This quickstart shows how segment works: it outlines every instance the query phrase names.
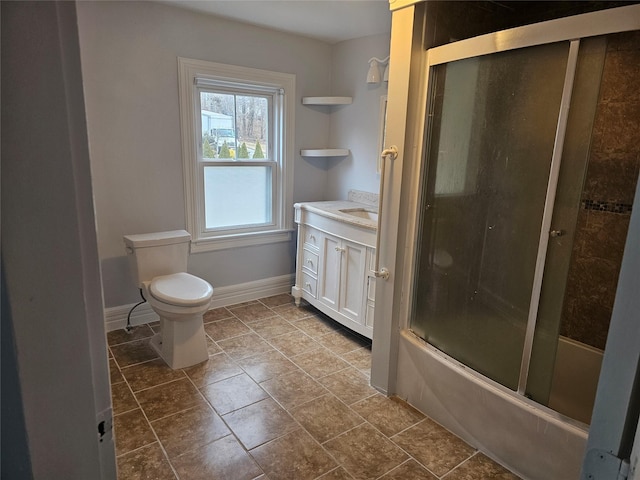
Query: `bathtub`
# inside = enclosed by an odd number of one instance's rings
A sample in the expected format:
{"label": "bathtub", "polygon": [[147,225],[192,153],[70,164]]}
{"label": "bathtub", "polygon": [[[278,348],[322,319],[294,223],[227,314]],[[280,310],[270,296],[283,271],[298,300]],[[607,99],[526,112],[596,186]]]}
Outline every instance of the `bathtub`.
{"label": "bathtub", "polygon": [[396,390],[397,395],[491,458],[526,480],[570,480],[579,478],[588,434],[588,426],[569,419],[489,380],[440,352],[408,330],[403,330],[400,336]]}

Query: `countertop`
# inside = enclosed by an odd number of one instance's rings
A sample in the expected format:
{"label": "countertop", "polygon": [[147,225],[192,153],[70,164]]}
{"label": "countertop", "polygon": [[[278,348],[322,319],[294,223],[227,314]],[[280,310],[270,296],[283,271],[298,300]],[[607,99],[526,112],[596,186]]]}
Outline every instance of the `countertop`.
{"label": "countertop", "polygon": [[[377,209],[375,205],[368,204],[350,201],[323,201],[321,202],[303,202],[294,204],[294,208],[309,211],[328,218],[347,223],[372,230],[377,230]],[[351,210],[363,212],[368,212],[376,215],[375,219],[362,217],[351,214],[345,212],[345,210]]]}

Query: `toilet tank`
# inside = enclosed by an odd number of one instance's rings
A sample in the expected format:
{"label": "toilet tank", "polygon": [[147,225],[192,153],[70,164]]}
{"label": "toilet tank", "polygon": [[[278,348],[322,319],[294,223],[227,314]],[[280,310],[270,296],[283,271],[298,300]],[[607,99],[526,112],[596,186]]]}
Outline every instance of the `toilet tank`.
{"label": "toilet tank", "polygon": [[144,281],[149,281],[158,276],[187,271],[189,251],[190,234],[184,230],[171,231],[124,236],[125,248],[127,252],[135,282],[138,286]]}

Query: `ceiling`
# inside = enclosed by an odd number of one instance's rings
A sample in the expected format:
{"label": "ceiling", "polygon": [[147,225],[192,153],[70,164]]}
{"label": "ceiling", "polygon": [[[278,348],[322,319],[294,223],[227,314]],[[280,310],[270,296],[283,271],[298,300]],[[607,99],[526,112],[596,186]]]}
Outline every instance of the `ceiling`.
{"label": "ceiling", "polygon": [[342,41],[372,35],[390,32],[391,18],[388,0],[159,0],[163,3],[227,18],[246,23],[305,36],[333,44]]}

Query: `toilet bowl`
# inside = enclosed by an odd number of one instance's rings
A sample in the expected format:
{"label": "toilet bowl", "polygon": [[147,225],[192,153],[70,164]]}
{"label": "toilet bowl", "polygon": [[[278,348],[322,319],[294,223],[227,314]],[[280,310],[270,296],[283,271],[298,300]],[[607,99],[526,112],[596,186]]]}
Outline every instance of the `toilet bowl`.
{"label": "toilet bowl", "polygon": [[149,234],[129,235],[124,237],[127,252],[130,257],[133,273],[146,300],[160,318],[160,331],[151,340],[151,345],[165,362],[173,369],[185,368],[208,360],[208,349],[203,324],[203,315],[209,308],[213,292],[211,285],[204,280],[186,272],[190,235],[183,230]]}

